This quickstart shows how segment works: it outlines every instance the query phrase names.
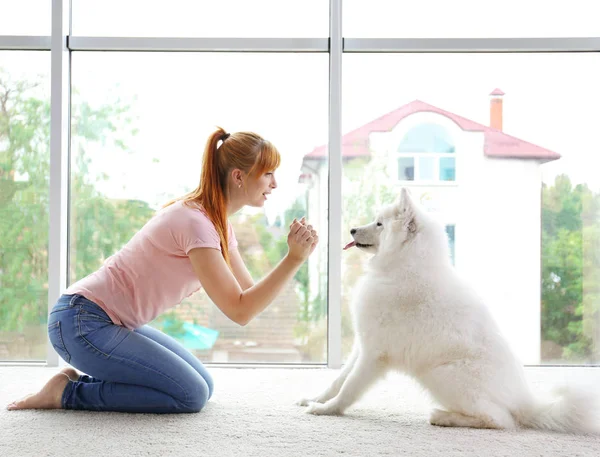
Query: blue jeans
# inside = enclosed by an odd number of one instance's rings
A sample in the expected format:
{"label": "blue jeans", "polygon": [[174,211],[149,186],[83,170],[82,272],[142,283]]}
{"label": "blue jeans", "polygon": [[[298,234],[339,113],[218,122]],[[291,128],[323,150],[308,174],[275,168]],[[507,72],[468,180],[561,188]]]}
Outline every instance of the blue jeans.
{"label": "blue jeans", "polygon": [[213,393],[213,379],[198,359],[174,339],[149,326],[144,326],[133,331],[113,323],[105,312],[96,304],[80,295],[62,295],[51,311],[48,322],[48,330],[50,341],[61,358],[74,367],[87,374],[67,384],[62,397],[63,409],[153,413],[181,413],[200,412]]}

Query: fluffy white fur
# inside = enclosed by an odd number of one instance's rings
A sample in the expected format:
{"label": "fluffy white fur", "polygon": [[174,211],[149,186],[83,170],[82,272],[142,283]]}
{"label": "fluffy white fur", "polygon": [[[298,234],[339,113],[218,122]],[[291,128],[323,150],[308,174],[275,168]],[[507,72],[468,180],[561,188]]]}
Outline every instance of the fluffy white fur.
{"label": "fluffy white fur", "polygon": [[352,305],[355,339],[353,351],[337,379],[317,397],[298,401],[313,414],[341,414],[364,394],[371,385],[391,369],[401,371],[411,376],[427,389],[442,408],[432,411],[430,423],[441,426],[509,429],[524,427],[577,433],[597,431],[592,398],[582,391],[568,389],[556,392],[552,399],[544,401],[534,395],[527,384],[521,363],[514,356],[487,308],[475,291],[459,275],[451,264],[447,236],[443,226],[414,202],[404,188],[398,201],[384,209],[373,223],[351,230],[357,247],[372,254],[367,271],[355,288]]}

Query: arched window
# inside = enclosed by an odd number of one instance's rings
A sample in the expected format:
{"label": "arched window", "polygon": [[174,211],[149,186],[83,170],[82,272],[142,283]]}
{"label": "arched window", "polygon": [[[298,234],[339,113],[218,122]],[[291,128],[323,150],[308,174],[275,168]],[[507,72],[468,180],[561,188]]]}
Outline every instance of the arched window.
{"label": "arched window", "polygon": [[398,154],[398,179],[402,181],[417,181],[436,182],[455,181],[456,175],[455,145],[451,136],[444,127],[434,123],[424,123],[414,127],[407,132],[402,139],[397,150]]}

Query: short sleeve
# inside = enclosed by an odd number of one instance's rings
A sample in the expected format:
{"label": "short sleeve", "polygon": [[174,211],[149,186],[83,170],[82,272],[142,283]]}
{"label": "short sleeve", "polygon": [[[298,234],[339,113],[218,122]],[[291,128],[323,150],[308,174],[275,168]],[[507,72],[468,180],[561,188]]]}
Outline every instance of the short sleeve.
{"label": "short sleeve", "polygon": [[237,249],[238,245],[238,242],[235,235],[232,224],[228,223],[229,230],[228,237],[229,238],[228,243],[228,247],[230,250]]}
{"label": "short sleeve", "polygon": [[212,248],[220,250],[220,238],[214,226],[207,216],[198,211],[195,211],[196,214],[180,225],[181,229],[180,238],[180,246],[187,256],[193,248]]}
{"label": "short sleeve", "polygon": [[[183,206],[170,214],[171,218],[170,222],[173,238],[180,249],[187,255],[192,249],[199,248],[213,248],[220,251],[221,247],[220,238],[214,225],[205,213],[201,211]],[[228,221],[228,227],[229,249],[237,249],[237,241],[231,224]]]}
{"label": "short sleeve", "polygon": [[[205,213],[195,209],[184,206],[181,202],[177,202],[172,207],[168,207],[163,214],[163,221],[160,226],[165,227],[155,234],[155,242],[158,242],[168,250],[172,249],[176,252],[183,252],[183,254],[188,255],[190,250],[201,247],[206,248],[212,248],[220,250],[220,238],[213,224]],[[171,244],[167,241],[172,239]]]}

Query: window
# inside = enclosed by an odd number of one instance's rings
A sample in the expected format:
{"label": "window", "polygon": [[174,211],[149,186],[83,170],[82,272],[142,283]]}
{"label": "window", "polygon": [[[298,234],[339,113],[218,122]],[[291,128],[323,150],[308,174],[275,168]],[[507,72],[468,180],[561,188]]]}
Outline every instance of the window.
{"label": "window", "polygon": [[343,25],[344,35],[348,37],[371,37],[441,38],[570,37],[597,36],[596,0],[571,0],[568,8],[542,0],[528,0],[524,2],[520,0],[489,1],[471,0],[423,0],[412,2],[400,2],[396,0],[343,0]]}
{"label": "window", "polygon": [[446,225],[446,227],[445,227],[449,242],[450,254],[452,262],[452,264],[455,264],[455,225]]}
{"label": "window", "polygon": [[[343,153],[345,158],[344,219],[367,223],[380,206],[396,199],[399,179],[448,225],[446,229],[455,266],[479,291],[518,357],[526,364],[595,364],[600,360],[600,257],[600,184],[598,155],[590,152],[589,145],[596,143],[600,94],[594,90],[600,69],[599,53],[509,53],[487,54],[349,53],[343,55]],[[348,356],[352,335],[349,305],[352,295],[352,283],[363,272],[365,257],[358,252],[343,252],[344,355]],[[573,74],[577,75],[577,85],[565,83]],[[456,185],[438,186],[439,181],[455,181]],[[457,72],[440,72],[440,69],[461,69]],[[460,241],[456,244],[456,225]]]}
{"label": "window", "polygon": [[[21,0],[17,1],[11,0],[0,0],[0,35],[50,35],[51,15],[51,8],[52,0]],[[31,13],[35,10],[35,14]]]}
{"label": "window", "polygon": [[[82,36],[151,37],[305,37],[328,37],[328,2],[320,0],[289,1],[271,0],[223,0],[219,1],[179,0],[171,0],[167,2],[163,0],[105,0],[101,2],[91,2],[87,0],[73,0],[73,34]],[[140,10],[144,13],[144,20],[139,20]]]}
{"label": "window", "polygon": [[50,140],[50,102],[49,77],[50,53],[29,51],[0,51],[0,360],[46,360],[48,297],[48,219]]}
{"label": "window", "polygon": [[[263,209],[246,208],[231,218],[241,253],[254,279],[259,281],[287,252],[287,229],[292,220],[308,214],[311,222],[319,227],[319,233],[327,233],[327,217],[319,216],[318,205],[327,199],[327,192],[308,179],[302,179],[301,159],[327,136],[327,73],[328,59],[326,54],[186,53],[166,53],[74,52],[72,67],[73,82],[70,239],[70,283],[74,282],[98,268],[105,259],[117,250],[167,201],[185,194],[197,186],[205,140],[217,124],[229,131],[254,130],[274,143],[285,158],[276,173],[278,185]],[[266,310],[245,327],[238,326],[221,313],[202,290],[188,298],[179,306],[159,317],[151,324],[175,337],[205,362],[300,363],[320,363],[325,362],[327,327],[325,291],[327,286],[326,265],[316,254],[298,273],[295,278]]]}
{"label": "window", "polygon": [[440,181],[454,181],[456,176],[454,155],[455,147],[452,139],[445,129],[439,125],[427,123],[412,128],[403,137],[398,148],[398,180],[403,181],[435,182]]}
{"label": "window", "polygon": [[456,161],[454,157],[440,157],[438,162],[439,168],[439,181],[454,181],[456,178]]}
{"label": "window", "polygon": [[400,180],[413,181],[415,174],[415,159],[412,157],[398,157],[398,179]]}
{"label": "window", "polygon": [[[262,276],[285,249],[283,232],[289,218],[304,213],[319,228],[321,243],[282,298],[251,326],[235,330],[200,293],[152,323],[184,342],[205,362],[324,362],[328,349],[336,365],[339,346],[338,303],[342,306],[343,353],[348,354],[353,339],[348,304],[365,259],[357,249],[338,256],[335,233],[329,240],[328,226],[342,224],[344,242],[351,223],[367,222],[379,207],[395,198],[399,186],[410,186],[445,223],[453,262],[480,290],[517,355],[527,364],[598,364],[600,360],[600,265],[598,261],[600,191],[598,155],[590,151],[598,123],[600,58],[594,0],[573,0],[567,8],[550,7],[542,0],[496,2],[500,7],[476,0],[400,2],[392,0],[291,1],[106,0],[102,1],[0,0],[0,87],[4,86],[4,121],[0,118],[0,353],[0,359],[39,360],[47,353],[46,322],[48,286],[58,292],[64,273],[48,275],[48,191],[49,163],[49,51],[51,31],[59,29],[51,8],[65,6],[71,34],[64,68],[72,69],[70,90],[60,90],[69,77],[52,79],[54,99],[56,113],[71,112],[70,146],[69,277],[71,282],[94,269],[125,242],[166,201],[195,187],[205,138],[214,125],[258,131],[278,145],[285,157],[278,175],[280,186],[263,211],[244,211],[233,218],[252,275]],[[337,159],[328,170],[328,134],[337,146],[338,126],[342,126],[342,193]],[[62,238],[50,240],[53,253],[65,254]],[[65,216],[62,202],[51,209],[52,217]],[[459,244],[455,244],[455,223],[460,225]],[[339,40],[340,20],[345,38]]]}
{"label": "window", "polygon": [[419,125],[411,129],[403,138],[398,148],[398,152],[403,153],[455,153],[455,148],[452,139],[444,128],[438,125],[429,123]]}

